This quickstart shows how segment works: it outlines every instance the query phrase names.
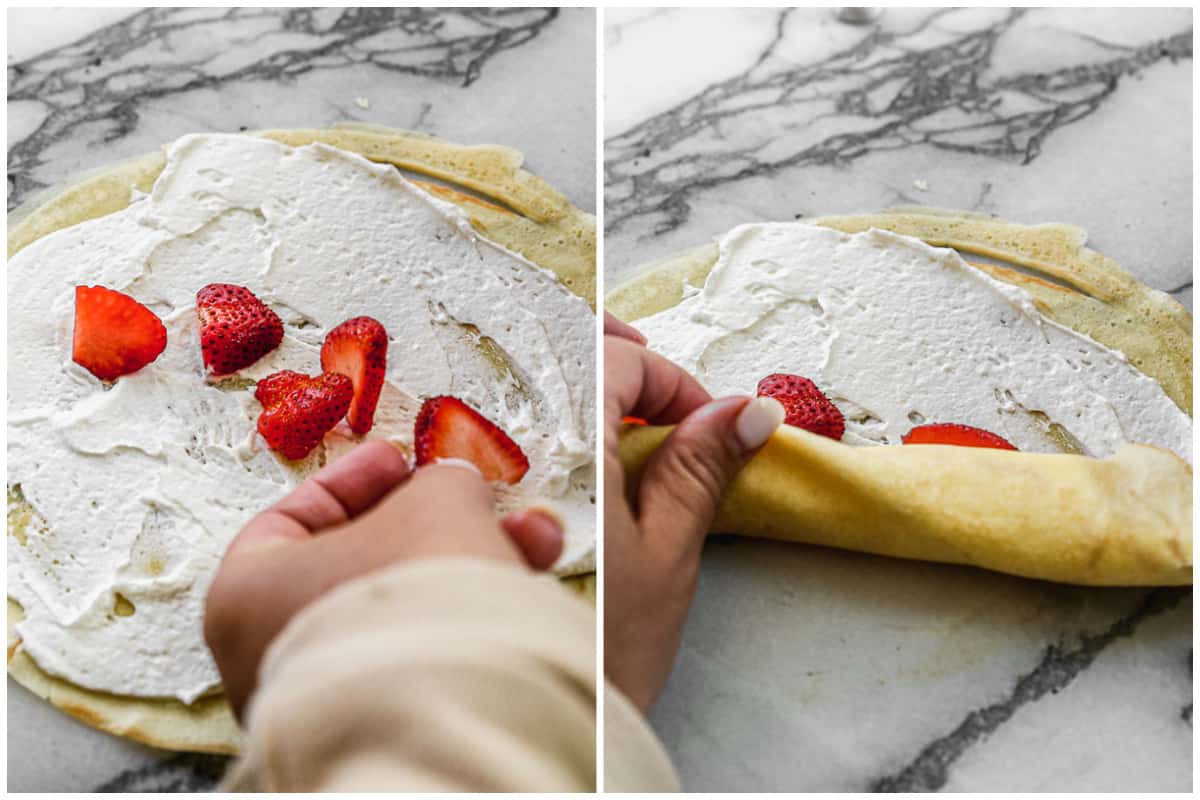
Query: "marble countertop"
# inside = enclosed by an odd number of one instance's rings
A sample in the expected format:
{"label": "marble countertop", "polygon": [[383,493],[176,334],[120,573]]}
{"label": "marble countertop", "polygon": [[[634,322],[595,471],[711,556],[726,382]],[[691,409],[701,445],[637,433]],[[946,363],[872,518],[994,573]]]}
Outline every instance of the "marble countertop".
{"label": "marble countertop", "polygon": [[[889,9],[855,25],[828,9],[609,9],[605,15],[605,280],[613,287],[640,265],[692,247],[744,222],[877,210],[900,204],[972,209],[1023,222],[1062,221],[1084,226],[1094,247],[1192,307],[1192,19],[1190,10]],[[677,666],[652,718],[690,790],[897,791],[1189,791],[1192,785],[1192,595],[1189,589],[1093,589],[1053,585],[984,572],[791,545],[719,537],[709,543]]]}
{"label": "marble countertop", "polygon": [[421,131],[464,144],[497,143],[522,150],[528,167],[589,212],[595,208],[595,14],[591,9],[253,8],[153,8],[134,13],[129,9],[9,9],[8,200],[10,210],[33,192],[79,172],[149,152],[185,133],[331,125],[338,122],[360,122]]}
{"label": "marble countertop", "polygon": [[[525,152],[527,168],[551,183],[582,209],[595,211],[595,12],[590,9],[421,9],[417,8],[237,9],[204,8],[8,10],[8,206],[10,210],[42,190],[87,170],[149,152],[186,132],[320,126],[349,120],[424,131],[458,143],[503,143]],[[224,768],[224,759],[208,756],[172,755],[97,733],[47,706],[10,681],[8,692],[8,789],[13,791],[198,790],[211,787]]]}

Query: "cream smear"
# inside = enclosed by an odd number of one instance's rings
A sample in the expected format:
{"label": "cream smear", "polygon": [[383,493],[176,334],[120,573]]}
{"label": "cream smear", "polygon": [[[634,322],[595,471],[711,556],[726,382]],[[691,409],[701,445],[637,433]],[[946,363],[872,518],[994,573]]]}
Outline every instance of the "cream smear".
{"label": "cream smear", "polygon": [[880,230],[853,234],[797,223],[741,225],[719,240],[719,258],[702,288],[689,287],[678,305],[635,323],[654,349],[692,373],[715,396],[753,393],[760,378],[779,371],[810,377],[846,415],[846,443],[861,445],[899,444],[905,432],[922,423],[955,422],[991,430],[1027,452],[1075,451],[1100,458],[1111,454],[1127,441],[1159,445],[1191,461],[1191,419],[1172,402],[1157,382],[1141,373],[1122,355],[1043,316],[1025,290],[997,281],[965,263],[956,252]]}

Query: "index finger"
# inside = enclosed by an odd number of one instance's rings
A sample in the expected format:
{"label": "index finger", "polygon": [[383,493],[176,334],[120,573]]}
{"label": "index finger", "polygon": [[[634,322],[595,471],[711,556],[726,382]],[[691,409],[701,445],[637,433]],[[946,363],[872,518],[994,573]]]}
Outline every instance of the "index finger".
{"label": "index finger", "polygon": [[610,430],[615,430],[624,416],[637,416],[655,424],[674,424],[712,399],[708,392],[692,377],[681,368],[665,358],[628,340],[614,337],[605,337],[605,420]]}
{"label": "index finger", "polygon": [[230,548],[272,540],[284,541],[304,538],[344,523],[371,508],[409,477],[411,469],[403,453],[387,441],[375,440],[360,445],[339,460],[315,473],[286,497],[251,520],[232,542]]}

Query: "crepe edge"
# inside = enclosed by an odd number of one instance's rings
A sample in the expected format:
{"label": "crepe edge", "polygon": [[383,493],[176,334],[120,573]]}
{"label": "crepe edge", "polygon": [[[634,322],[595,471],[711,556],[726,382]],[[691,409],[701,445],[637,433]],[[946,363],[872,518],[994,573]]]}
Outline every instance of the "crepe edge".
{"label": "crepe edge", "polygon": [[[498,145],[460,145],[415,131],[358,125],[342,125],[329,128],[251,130],[240,135],[263,137],[296,147],[319,142],[477,193],[485,202],[469,193],[434,184],[432,191],[462,208],[478,231],[558,275],[565,286],[595,308],[596,225],[594,216],[581,210],[542,179],[523,168],[524,156],[516,149]],[[32,242],[62,228],[118,211],[129,204],[131,188],[147,193],[166,163],[162,151],[131,159],[84,175],[80,180],[40,192],[9,215],[8,252],[9,258]]]}

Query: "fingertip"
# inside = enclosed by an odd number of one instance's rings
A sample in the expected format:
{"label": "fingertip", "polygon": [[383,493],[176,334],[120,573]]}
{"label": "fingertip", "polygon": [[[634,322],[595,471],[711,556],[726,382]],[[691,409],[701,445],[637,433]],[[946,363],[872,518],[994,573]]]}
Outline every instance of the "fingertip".
{"label": "fingertip", "polygon": [[548,569],[560,558],[564,545],[564,530],[562,522],[554,512],[547,508],[535,507],[510,513],[501,520],[501,526],[516,545],[531,568],[539,571]]}
{"label": "fingertip", "polygon": [[613,336],[625,339],[642,346],[647,345],[647,340],[645,336],[633,326],[618,319],[610,312],[606,311],[604,315],[604,331],[605,335]]}
{"label": "fingertip", "polygon": [[748,402],[739,412],[734,425],[735,434],[744,450],[748,452],[756,450],[763,445],[785,420],[786,412],[782,404],[772,397],[758,397]]}
{"label": "fingertip", "polygon": [[413,470],[406,451],[400,443],[389,440],[377,439],[365,442],[359,445],[351,454],[359,453],[358,457],[388,473],[398,481],[408,476]]}

